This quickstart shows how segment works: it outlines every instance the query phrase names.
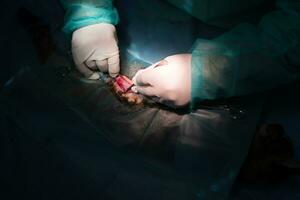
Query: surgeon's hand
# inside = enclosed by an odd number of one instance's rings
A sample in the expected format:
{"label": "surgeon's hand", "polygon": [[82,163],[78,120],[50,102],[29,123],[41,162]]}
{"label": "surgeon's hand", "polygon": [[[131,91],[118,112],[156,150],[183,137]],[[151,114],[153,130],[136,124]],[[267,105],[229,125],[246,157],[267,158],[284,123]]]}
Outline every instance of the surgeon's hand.
{"label": "surgeon's hand", "polygon": [[103,23],[99,23],[101,24],[96,24],[87,26],[79,29],[73,32],[72,39],[72,51],[73,57],[75,64],[80,72],[87,78],[92,79],[99,79],[99,75],[94,71],[98,69],[103,72],[107,72],[113,77],[117,76],[120,70],[119,61],[119,49],[117,43],[116,29],[115,29],[114,25]]}
{"label": "surgeon's hand", "polygon": [[163,60],[145,69],[138,71],[136,75],[133,77],[133,81],[136,86],[132,89],[144,95],[152,97],[157,100],[157,101],[172,107],[178,107],[183,106],[189,103],[191,98],[191,54],[180,54],[167,57]]}

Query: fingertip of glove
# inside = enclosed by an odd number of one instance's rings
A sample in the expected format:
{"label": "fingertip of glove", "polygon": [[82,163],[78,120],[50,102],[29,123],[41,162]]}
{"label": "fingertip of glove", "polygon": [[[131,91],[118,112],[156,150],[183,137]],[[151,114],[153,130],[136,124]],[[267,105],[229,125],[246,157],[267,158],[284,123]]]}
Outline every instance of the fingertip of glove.
{"label": "fingertip of glove", "polygon": [[138,93],[138,89],[137,86],[133,86],[131,89],[134,93]]}
{"label": "fingertip of glove", "polygon": [[109,75],[113,78],[117,77],[119,74],[120,73],[109,73]]}
{"label": "fingertip of glove", "polygon": [[87,78],[90,80],[97,80],[101,77],[100,76],[99,74],[95,72],[96,73],[94,73],[90,76]]}
{"label": "fingertip of glove", "polygon": [[133,84],[136,85],[137,85],[136,80],[136,74],[132,79]]}

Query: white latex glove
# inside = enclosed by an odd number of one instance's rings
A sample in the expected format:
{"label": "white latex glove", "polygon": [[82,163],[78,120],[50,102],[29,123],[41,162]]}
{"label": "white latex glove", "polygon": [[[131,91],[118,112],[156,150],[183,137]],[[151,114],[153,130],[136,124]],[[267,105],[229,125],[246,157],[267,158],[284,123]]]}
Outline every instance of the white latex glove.
{"label": "white latex glove", "polygon": [[176,107],[183,106],[189,103],[191,98],[191,54],[180,54],[167,57],[163,60],[145,69],[138,71],[134,77],[133,76],[133,81],[136,86],[133,87],[133,90],[137,92],[147,96],[154,97],[157,101],[172,107]]}
{"label": "white latex glove", "polygon": [[73,32],[72,39],[72,51],[73,57],[75,64],[80,72],[87,78],[92,79],[99,79],[99,75],[94,71],[98,69],[103,72],[107,72],[113,77],[117,76],[120,70],[119,61],[119,49],[117,43],[116,29],[115,29],[114,25],[103,23],[99,23],[101,24],[96,24],[87,26],[79,29]]}

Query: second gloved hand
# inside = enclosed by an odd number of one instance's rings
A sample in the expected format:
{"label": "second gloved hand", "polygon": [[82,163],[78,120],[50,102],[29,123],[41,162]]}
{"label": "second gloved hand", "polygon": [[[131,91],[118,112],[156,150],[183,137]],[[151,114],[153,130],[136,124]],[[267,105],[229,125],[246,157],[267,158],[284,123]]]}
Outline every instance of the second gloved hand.
{"label": "second gloved hand", "polygon": [[93,79],[98,79],[99,75],[94,70],[99,70],[103,72],[107,72],[113,77],[117,76],[120,70],[119,61],[119,49],[117,44],[117,40],[116,31],[114,25],[103,23],[99,23],[101,24],[96,24],[87,26],[79,29],[74,32],[72,36],[72,51],[73,57],[75,64],[78,69],[86,78]]}
{"label": "second gloved hand", "polygon": [[133,77],[133,81],[136,86],[132,89],[142,94],[148,96],[152,97],[159,102],[167,105],[173,107],[178,107],[183,106],[189,103],[191,98],[191,54],[180,54],[176,55],[170,56],[159,62],[152,65],[148,68],[138,71],[136,75]]}

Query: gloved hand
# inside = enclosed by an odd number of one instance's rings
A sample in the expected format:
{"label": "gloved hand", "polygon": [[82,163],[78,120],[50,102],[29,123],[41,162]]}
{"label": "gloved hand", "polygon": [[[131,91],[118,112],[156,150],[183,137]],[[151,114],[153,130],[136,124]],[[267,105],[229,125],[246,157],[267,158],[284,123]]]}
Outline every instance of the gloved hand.
{"label": "gloved hand", "polygon": [[157,101],[172,107],[176,107],[183,106],[189,103],[191,99],[191,54],[180,54],[167,57],[163,60],[145,69],[138,71],[134,77],[133,76],[133,81],[136,86],[133,87],[133,90],[144,95],[152,97],[157,100]]}
{"label": "gloved hand", "polygon": [[87,78],[92,79],[99,79],[99,75],[94,71],[98,69],[103,72],[107,72],[113,77],[117,76],[120,70],[119,61],[119,49],[117,43],[116,29],[115,29],[114,25],[103,23],[99,23],[101,24],[96,24],[87,26],[79,29],[73,32],[72,39],[72,51],[73,57],[75,64],[80,72]]}

